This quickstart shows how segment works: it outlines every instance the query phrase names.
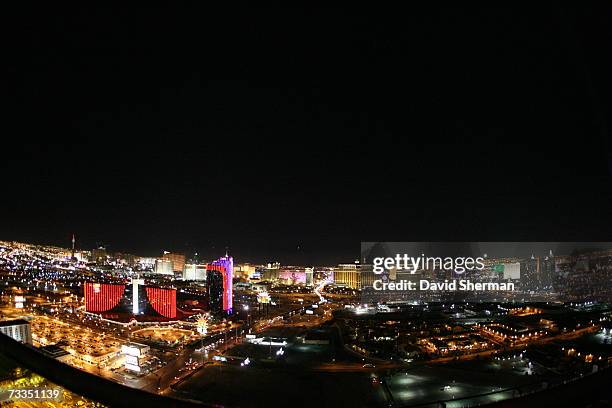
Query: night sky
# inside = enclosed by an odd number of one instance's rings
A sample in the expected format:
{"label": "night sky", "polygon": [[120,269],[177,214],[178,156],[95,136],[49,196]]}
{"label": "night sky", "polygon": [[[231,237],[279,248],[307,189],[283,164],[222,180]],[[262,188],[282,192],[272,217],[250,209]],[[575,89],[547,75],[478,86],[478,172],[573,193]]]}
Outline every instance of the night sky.
{"label": "night sky", "polygon": [[517,8],[455,8],[395,11],[314,9],[218,10],[197,7],[185,8],[172,3],[166,7],[86,8],[39,4],[6,12],[8,32],[4,61],[6,88],[0,156],[2,191],[0,199],[0,239],[67,245],[74,231],[81,249],[104,243],[110,250],[155,256],[165,249],[220,257],[227,246],[238,261],[329,264],[357,259],[361,241],[501,240],[512,241],[612,240],[612,151],[608,125],[610,118],[610,9]]}

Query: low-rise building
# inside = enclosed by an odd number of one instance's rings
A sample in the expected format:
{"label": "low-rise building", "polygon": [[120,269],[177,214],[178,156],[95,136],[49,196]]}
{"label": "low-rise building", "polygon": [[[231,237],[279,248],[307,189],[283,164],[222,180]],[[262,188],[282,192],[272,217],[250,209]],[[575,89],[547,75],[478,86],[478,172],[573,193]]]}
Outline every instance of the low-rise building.
{"label": "low-rise building", "polygon": [[27,344],[32,344],[31,326],[29,322],[23,319],[12,320],[0,321],[0,333],[1,333],[10,337],[17,341]]}

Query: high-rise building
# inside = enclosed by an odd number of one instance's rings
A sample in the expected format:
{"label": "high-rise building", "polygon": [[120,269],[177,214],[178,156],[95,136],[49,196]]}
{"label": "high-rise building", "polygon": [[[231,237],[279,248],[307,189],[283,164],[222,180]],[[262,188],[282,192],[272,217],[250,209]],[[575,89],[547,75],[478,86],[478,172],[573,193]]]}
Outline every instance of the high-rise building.
{"label": "high-rise building", "polygon": [[234,276],[235,278],[248,279],[255,274],[256,270],[256,266],[246,263],[244,264],[240,264],[234,265]]}
{"label": "high-rise building", "polygon": [[170,288],[164,288],[152,287],[146,286],[146,293],[150,306],[159,314],[167,318],[176,318],[177,314],[176,301],[176,289]]}
{"label": "high-rise building", "polygon": [[374,273],[372,264],[360,264],[359,270],[360,268],[361,285],[361,289],[368,287],[373,287],[374,281],[382,278],[381,276]]}
{"label": "high-rise building", "polygon": [[160,274],[173,275],[174,273],[174,266],[173,261],[164,259],[157,259],[155,263],[154,273]]}
{"label": "high-rise building", "polygon": [[540,281],[541,287],[548,290],[552,288],[553,281],[555,277],[555,260],[551,250],[549,256],[545,257],[542,263],[540,275]]}
{"label": "high-rise building", "polygon": [[326,282],[333,283],[334,279],[333,277],[334,273],[334,268],[332,267],[316,267],[314,270],[313,274],[313,278],[315,283]]}
{"label": "high-rise building", "polygon": [[522,289],[533,291],[547,291],[551,288],[555,274],[555,258],[552,253],[552,251],[550,251],[548,256],[542,257],[532,255],[530,259],[526,259],[521,262],[521,278]]}
{"label": "high-rise building", "polygon": [[100,283],[84,282],[85,311],[90,312],[104,312],[110,310],[119,305],[120,302],[124,295],[126,285],[122,284],[112,284]]}
{"label": "high-rise building", "polygon": [[96,262],[100,262],[105,261],[107,257],[107,253],[105,248],[103,246],[99,246],[101,247],[96,248],[91,251],[91,261]]}
{"label": "high-rise building", "polygon": [[173,265],[173,272],[178,272],[182,273],[183,271],[186,259],[185,255],[183,254],[164,251],[162,258],[162,259],[167,261],[171,261]]}
{"label": "high-rise building", "polygon": [[560,293],[561,300],[568,302],[578,302],[591,301],[608,303],[612,302],[612,256],[612,250],[581,252],[567,256],[554,256],[555,270],[554,274],[555,290]]}
{"label": "high-rise building", "polygon": [[137,261],[137,257],[133,254],[121,253],[118,252],[113,255],[115,259],[118,264],[123,264],[131,266],[135,265]]}
{"label": "high-rise building", "polygon": [[176,289],[172,288],[163,288],[150,286],[146,286],[144,279],[133,278],[130,285],[84,282],[85,308],[86,312],[98,314],[130,314],[136,316],[153,316],[160,315],[164,317],[173,319],[177,317],[176,298]]}
{"label": "high-rise building", "polygon": [[314,268],[310,267],[311,268],[305,268],[305,284],[308,286],[312,286],[314,281],[313,276],[314,272]]}
{"label": "high-rise building", "polygon": [[299,266],[285,266],[280,268],[278,274],[277,279],[285,284],[294,285],[298,284],[302,285],[306,283],[306,270],[312,268],[306,268]]}
{"label": "high-rise building", "polygon": [[15,320],[0,321],[0,333],[1,333],[10,337],[17,341],[27,344],[32,344],[31,326],[29,322],[25,320],[21,319]]}
{"label": "high-rise building", "polygon": [[361,278],[361,268],[359,263],[353,263],[349,264],[339,264],[337,268],[334,271],[334,283],[338,285],[344,285],[349,287],[353,289],[361,289],[362,285]]}
{"label": "high-rise building", "polygon": [[132,312],[135,316],[143,312],[146,304],[141,288],[144,284],[144,279],[132,278]]}
{"label": "high-rise building", "polygon": [[220,314],[223,310],[223,274],[219,270],[213,269],[207,269],[207,276],[206,283],[209,301],[209,308],[212,314]]}
{"label": "high-rise building", "polygon": [[197,280],[202,281],[206,280],[206,271],[207,273],[206,265],[204,264],[186,263],[183,270],[183,280]]}
{"label": "high-rise building", "polygon": [[233,302],[233,290],[232,286],[233,272],[233,258],[227,255],[207,265],[207,284],[210,308],[213,313],[225,312],[231,314]]}
{"label": "high-rise building", "polygon": [[273,281],[279,279],[280,265],[278,261],[273,263],[268,263],[259,269],[261,279],[267,281]]}
{"label": "high-rise building", "polygon": [[154,270],[156,261],[158,259],[151,257],[142,257],[138,258],[137,263],[138,267],[142,270]]}
{"label": "high-rise building", "polygon": [[496,266],[495,271],[499,271],[503,274],[502,276],[505,281],[509,279],[513,280],[517,280],[521,278],[520,271],[521,265],[518,261],[513,263],[502,263]]}

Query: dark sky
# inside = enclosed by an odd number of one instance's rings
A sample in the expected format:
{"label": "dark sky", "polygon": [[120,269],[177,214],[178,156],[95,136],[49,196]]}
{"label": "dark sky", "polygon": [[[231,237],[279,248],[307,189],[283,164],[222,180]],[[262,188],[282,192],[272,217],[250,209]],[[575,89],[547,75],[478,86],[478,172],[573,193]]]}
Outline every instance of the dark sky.
{"label": "dark sky", "polygon": [[608,125],[610,117],[610,9],[521,8],[454,8],[396,11],[312,9],[220,10],[184,6],[74,9],[53,4],[19,9],[6,14],[8,31],[4,63],[7,86],[0,156],[3,192],[0,201],[0,239],[68,245],[73,231],[84,249],[103,242],[112,250],[154,255],[165,249],[220,256],[227,245],[238,260],[320,264],[349,261],[359,256],[359,241],[612,240],[612,167]]}

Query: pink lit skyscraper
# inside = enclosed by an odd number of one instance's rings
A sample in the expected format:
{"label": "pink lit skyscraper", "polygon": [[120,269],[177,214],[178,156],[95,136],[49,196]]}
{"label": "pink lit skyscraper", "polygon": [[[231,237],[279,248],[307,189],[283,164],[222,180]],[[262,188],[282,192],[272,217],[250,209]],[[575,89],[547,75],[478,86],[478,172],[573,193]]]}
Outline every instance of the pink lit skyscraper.
{"label": "pink lit skyscraper", "polygon": [[[222,274],[222,310],[227,313],[231,313],[233,305],[233,289],[232,285],[233,271],[233,258],[227,255],[207,265],[207,271],[216,271]],[[216,294],[210,292],[214,289],[214,285],[208,285],[209,289],[209,297],[212,298],[216,297]]]}

